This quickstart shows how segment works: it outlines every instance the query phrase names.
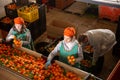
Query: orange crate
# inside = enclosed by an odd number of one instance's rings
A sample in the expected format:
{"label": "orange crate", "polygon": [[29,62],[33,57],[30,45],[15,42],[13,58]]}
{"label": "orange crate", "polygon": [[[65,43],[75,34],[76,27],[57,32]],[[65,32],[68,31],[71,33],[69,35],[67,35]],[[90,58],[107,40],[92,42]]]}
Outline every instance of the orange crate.
{"label": "orange crate", "polygon": [[[39,19],[39,16],[38,7],[34,6],[36,7],[31,7],[31,8],[27,6],[23,6],[25,7],[22,7],[17,10],[18,16],[22,17],[26,22],[33,22],[38,19]],[[29,11],[29,9],[30,9],[30,10]]]}

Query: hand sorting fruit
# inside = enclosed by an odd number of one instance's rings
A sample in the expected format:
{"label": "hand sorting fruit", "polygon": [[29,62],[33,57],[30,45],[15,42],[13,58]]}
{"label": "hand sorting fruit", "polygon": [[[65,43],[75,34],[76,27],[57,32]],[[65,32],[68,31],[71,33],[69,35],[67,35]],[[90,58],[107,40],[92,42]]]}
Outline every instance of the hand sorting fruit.
{"label": "hand sorting fruit", "polygon": [[15,36],[13,42],[16,47],[21,47],[22,45],[22,44],[21,40],[16,38]]}
{"label": "hand sorting fruit", "polygon": [[76,64],[75,63],[75,57],[73,56],[68,56],[67,58],[69,63],[72,65]]}

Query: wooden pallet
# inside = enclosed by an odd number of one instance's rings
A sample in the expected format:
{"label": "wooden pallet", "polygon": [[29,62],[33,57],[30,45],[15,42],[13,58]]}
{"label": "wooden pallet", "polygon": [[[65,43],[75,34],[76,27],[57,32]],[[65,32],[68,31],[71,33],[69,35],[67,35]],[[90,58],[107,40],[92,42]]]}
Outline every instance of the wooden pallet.
{"label": "wooden pallet", "polygon": [[64,9],[65,12],[73,14],[82,15],[84,14],[87,9],[90,5],[89,5],[86,3],[75,1],[77,2],[75,2],[70,6],[68,8]]}

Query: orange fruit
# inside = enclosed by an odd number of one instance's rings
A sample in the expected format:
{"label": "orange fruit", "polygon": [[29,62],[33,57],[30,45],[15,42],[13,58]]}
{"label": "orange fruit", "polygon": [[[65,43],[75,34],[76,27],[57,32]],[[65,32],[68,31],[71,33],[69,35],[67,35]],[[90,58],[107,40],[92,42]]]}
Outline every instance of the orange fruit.
{"label": "orange fruit", "polygon": [[67,56],[68,61],[70,58],[70,56]]}
{"label": "orange fruit", "polygon": [[71,59],[74,59],[76,57],[72,56],[71,55]]}

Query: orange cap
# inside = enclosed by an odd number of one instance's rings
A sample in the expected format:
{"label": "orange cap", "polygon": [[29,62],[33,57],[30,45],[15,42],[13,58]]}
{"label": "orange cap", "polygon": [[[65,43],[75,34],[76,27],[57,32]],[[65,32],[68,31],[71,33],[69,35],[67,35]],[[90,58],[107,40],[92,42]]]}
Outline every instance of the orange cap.
{"label": "orange cap", "polygon": [[14,23],[17,24],[24,24],[24,19],[22,17],[18,17],[14,19]]}
{"label": "orange cap", "polygon": [[75,33],[76,33],[74,28],[72,27],[67,27],[66,29],[65,27],[64,34],[64,35],[69,36],[71,37],[75,35]]}

